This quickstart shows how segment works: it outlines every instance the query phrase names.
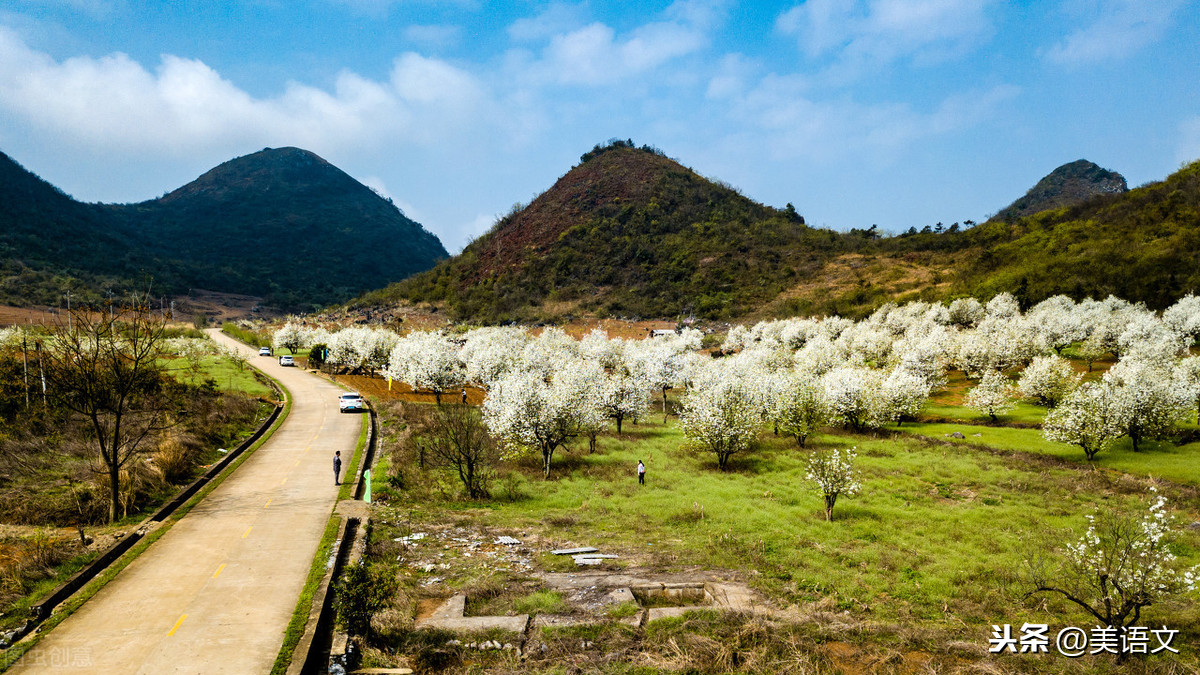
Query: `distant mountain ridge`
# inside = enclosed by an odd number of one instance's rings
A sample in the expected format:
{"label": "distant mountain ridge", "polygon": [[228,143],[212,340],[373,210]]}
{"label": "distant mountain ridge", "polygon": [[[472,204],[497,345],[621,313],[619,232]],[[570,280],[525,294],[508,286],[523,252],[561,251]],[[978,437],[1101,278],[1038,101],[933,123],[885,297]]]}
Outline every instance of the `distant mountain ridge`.
{"label": "distant mountain ridge", "polygon": [[1103,168],[1087,160],[1080,159],[1057,168],[1041,179],[1023,196],[996,214],[992,219],[1009,222],[1047,210],[1076,205],[1096,196],[1120,194],[1128,191],[1126,179],[1120,174]]}
{"label": "distant mountain ridge", "polygon": [[226,162],[161,198],[128,205],[85,204],[75,201],[0,153],[0,263],[4,276],[0,283],[0,302],[55,304],[68,287],[85,299],[107,291],[151,287],[154,294],[177,294],[195,288],[260,296],[283,309],[303,309],[343,301],[367,290],[427,269],[447,254],[440,241],[388,201],[315,154],[296,148],[267,149]]}

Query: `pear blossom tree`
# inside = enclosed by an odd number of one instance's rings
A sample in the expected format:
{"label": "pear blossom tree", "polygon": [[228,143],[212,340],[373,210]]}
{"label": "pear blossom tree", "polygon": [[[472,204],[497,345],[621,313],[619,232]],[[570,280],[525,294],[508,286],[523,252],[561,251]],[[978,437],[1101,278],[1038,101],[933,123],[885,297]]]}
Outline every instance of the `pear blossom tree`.
{"label": "pear blossom tree", "polygon": [[1096,455],[1125,433],[1123,416],[1112,402],[1113,393],[1110,386],[1104,383],[1088,382],[1077,389],[1047,414],[1043,426],[1043,435],[1047,440],[1081,446],[1089,462],[1093,460]]}
{"label": "pear blossom tree", "polygon": [[762,416],[754,395],[739,378],[726,376],[688,390],[682,400],[680,414],[680,423],[688,444],[697,451],[710,452],[716,455],[719,469],[726,470],[730,456],[750,449],[759,435]]}
{"label": "pear blossom tree", "polygon": [[963,328],[972,328],[982,321],[986,313],[982,304],[976,299],[972,297],[957,299],[951,302],[948,308],[948,319],[950,324]]}
{"label": "pear blossom tree", "polygon": [[519,367],[521,356],[530,338],[525,329],[514,327],[485,327],[468,330],[464,337],[464,343],[460,350],[459,357],[464,365],[466,379],[485,389],[507,372]]}
{"label": "pear blossom tree", "polygon": [[1111,404],[1117,412],[1122,432],[1131,438],[1134,452],[1138,451],[1143,440],[1159,438],[1168,434],[1176,428],[1190,408],[1191,398],[1190,394],[1169,371],[1155,362],[1146,362],[1127,358],[1122,360],[1107,372],[1103,378],[1111,394]]}
{"label": "pear blossom tree", "polygon": [[875,425],[880,426],[885,424],[900,423],[906,419],[914,419],[929,397],[931,386],[924,378],[901,368],[896,368],[883,380],[879,398],[879,409],[875,417]]}
{"label": "pear blossom tree", "polygon": [[834,426],[847,427],[860,431],[868,427],[878,426],[884,402],[882,398],[882,378],[878,371],[861,366],[841,366],[827,373],[822,379],[825,400],[830,414],[830,424]]}
{"label": "pear blossom tree", "polygon": [[437,405],[441,405],[442,394],[465,380],[465,369],[459,357],[459,346],[448,340],[442,332],[413,331],[396,342],[390,354],[384,375],[408,384],[414,391],[426,390],[434,394]]}
{"label": "pear blossom tree", "polygon": [[1013,399],[1013,388],[1006,377],[998,371],[988,371],[984,375],[979,384],[968,392],[965,402],[966,406],[990,417],[993,422],[997,420],[998,416],[1011,411],[1016,405]]}
{"label": "pear blossom tree", "polygon": [[1095,362],[1101,359],[1111,351],[1105,345],[1102,338],[1095,333],[1086,337],[1077,349],[1077,355],[1087,364],[1088,372],[1092,372]]}
{"label": "pear blossom tree", "polygon": [[648,411],[650,404],[649,385],[644,379],[623,369],[605,376],[598,392],[599,398],[598,407],[606,417],[615,421],[618,435],[622,432],[622,424],[625,419],[637,420]]}
{"label": "pear blossom tree", "polygon": [[1197,411],[1198,419],[1200,419],[1200,357],[1192,356],[1180,360],[1175,367],[1173,373],[1173,378],[1180,391],[1190,397],[1192,405]]}
{"label": "pear blossom tree", "polygon": [[495,382],[483,404],[483,417],[490,431],[506,449],[509,456],[532,452],[540,453],[544,478],[549,479],[554,451],[582,433],[593,420],[591,405],[595,382],[593,378],[598,367],[575,358],[560,362],[553,378],[548,379],[536,371],[513,370]]}
{"label": "pear blossom tree", "polygon": [[305,342],[305,338],[303,327],[289,320],[279,329],[275,331],[272,337],[272,345],[275,350],[287,349],[289,353],[294,354],[299,349],[303,347]]}
{"label": "pear blossom tree", "polygon": [[1192,342],[1200,335],[1200,298],[1192,294],[1188,294],[1179,300],[1170,307],[1163,311],[1162,321],[1170,330]]}
{"label": "pear blossom tree", "polygon": [[644,346],[640,346],[634,359],[636,371],[652,388],[661,392],[664,424],[667,418],[667,392],[678,385],[682,376],[685,362],[684,352],[678,350],[671,342],[657,339],[642,341]]}
{"label": "pear blossom tree", "polygon": [[[1032,589],[1026,597],[1041,593],[1057,594],[1081,608],[1101,625],[1116,628],[1120,637],[1126,636],[1140,622],[1143,609],[1196,590],[1200,580],[1200,566],[1187,570],[1178,569],[1172,548],[1174,536],[1171,519],[1166,511],[1166,500],[1151,487],[1148,511],[1140,515],[1107,510],[1087,516],[1088,528],[1076,542],[1067,544],[1058,561],[1046,556],[1030,557],[1027,569]],[[1119,662],[1128,654],[1123,649],[1118,655]]]}
{"label": "pear blossom tree", "polygon": [[841,495],[852,496],[858,493],[861,488],[861,480],[859,474],[853,467],[857,456],[855,448],[843,450],[835,449],[828,452],[814,453],[807,461],[807,478],[815,483],[824,500],[826,520],[831,523],[834,506]]}
{"label": "pear blossom tree", "polygon": [[1052,409],[1078,387],[1083,375],[1076,373],[1067,359],[1052,355],[1036,357],[1024,370],[1016,385],[1020,395]]}
{"label": "pear blossom tree", "polygon": [[1081,313],[1076,310],[1076,303],[1067,296],[1057,295],[1045,300],[1031,308],[1026,317],[1032,330],[1039,335],[1042,342],[1049,348],[1060,354],[1063,348],[1073,343],[1084,339],[1087,335],[1087,329],[1081,320]]}
{"label": "pear blossom tree", "polygon": [[771,418],[781,432],[796,438],[799,447],[805,447],[807,438],[828,424],[829,411],[824,398],[824,391],[819,380],[806,374],[790,371],[780,374],[776,380],[777,385],[773,389],[774,396],[771,411]]}

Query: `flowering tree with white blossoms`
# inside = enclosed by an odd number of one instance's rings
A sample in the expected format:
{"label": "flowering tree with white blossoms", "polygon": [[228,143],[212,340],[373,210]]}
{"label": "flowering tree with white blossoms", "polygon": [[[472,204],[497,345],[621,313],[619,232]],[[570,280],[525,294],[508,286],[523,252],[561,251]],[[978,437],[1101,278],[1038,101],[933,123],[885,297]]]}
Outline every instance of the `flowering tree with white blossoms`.
{"label": "flowering tree with white blossoms", "polygon": [[662,338],[641,341],[632,357],[635,371],[651,387],[661,392],[664,423],[667,417],[667,402],[666,395],[668,391],[678,385],[682,376],[686,360],[683,356],[688,352],[680,351],[673,342]]}
{"label": "flowering tree with white blossoms", "polygon": [[304,346],[305,338],[303,327],[288,320],[280,329],[275,331],[272,337],[272,345],[275,350],[286,349],[293,354],[299,349]]}
{"label": "flowering tree with white blossoms", "polygon": [[571,376],[570,371],[577,366],[577,362],[564,362],[560,373],[550,383],[538,372],[512,371],[495,382],[483,404],[483,417],[492,435],[498,439],[511,455],[537,451],[541,455],[544,478],[549,479],[553,454],[568,441],[582,432],[585,420],[579,406],[581,392],[577,386],[580,380]]}
{"label": "flowering tree with white blossoms", "polygon": [[459,347],[448,340],[442,332],[413,331],[397,341],[389,356],[388,365],[384,372],[385,376],[407,383],[414,391],[425,390],[434,393],[437,404],[441,406],[441,395],[452,387],[461,384],[465,378],[465,369],[459,358]]}
{"label": "flowering tree with white blossoms", "polygon": [[1082,374],[1076,373],[1067,359],[1057,356],[1050,355],[1036,357],[1024,370],[1016,385],[1020,395],[1052,409],[1077,388],[1082,378]]}
{"label": "flowering tree with white blossoms", "polygon": [[778,430],[790,436],[795,437],[800,447],[805,447],[807,438],[828,423],[829,411],[824,398],[824,392],[819,379],[796,372],[783,372],[776,377],[776,386],[772,387],[773,397],[770,416],[777,426]]}
{"label": "flowering tree with white blossoms", "polygon": [[621,434],[623,421],[628,418],[635,421],[647,412],[650,406],[649,385],[645,380],[624,370],[605,375],[598,392],[599,398],[598,407],[606,417],[615,421],[617,428],[617,434]]}
{"label": "flowering tree with white blossoms", "polygon": [[1043,427],[1043,435],[1047,440],[1081,446],[1089,462],[1093,460],[1095,456],[1124,434],[1122,416],[1112,403],[1111,387],[1103,383],[1089,382],[1077,389],[1047,414]]}
{"label": "flowering tree with white blossoms", "polygon": [[466,379],[487,390],[494,381],[519,365],[521,356],[530,338],[525,329],[514,327],[485,327],[469,330],[464,337],[464,343],[458,356],[464,365]]}
{"label": "flowering tree with white blossoms", "polygon": [[1179,381],[1171,376],[1171,372],[1158,363],[1126,358],[1106,372],[1103,379],[1111,394],[1110,403],[1117,412],[1123,433],[1131,438],[1134,452],[1139,451],[1140,443],[1146,439],[1160,438],[1174,430],[1182,421],[1191,404],[1190,391],[1180,385]]}
{"label": "flowering tree with white blossoms", "polygon": [[963,328],[971,328],[978,324],[984,317],[986,312],[982,304],[974,297],[956,299],[951,302],[948,308],[948,319],[951,324]]}
{"label": "flowering tree with white blossoms", "polygon": [[[1200,580],[1200,566],[1185,571],[1177,569],[1172,551],[1171,520],[1165,509],[1166,501],[1152,486],[1148,512],[1138,515],[1105,510],[1094,516],[1087,516],[1088,528],[1076,543],[1066,545],[1063,558],[1056,563],[1046,557],[1034,557],[1027,562],[1032,589],[1026,597],[1039,593],[1056,593],[1083,609],[1103,626],[1117,628],[1122,638],[1140,623],[1142,609],[1177,595],[1195,591]],[[1123,649],[1118,656],[1118,662],[1127,655]]]}
{"label": "flowering tree with white blossoms", "polygon": [[1016,405],[1013,399],[1013,388],[1006,377],[998,371],[988,371],[984,375],[979,384],[968,392],[965,402],[966,406],[990,417],[992,421],[997,421],[997,417],[1012,410]]}
{"label": "flowering tree with white blossoms", "polygon": [[1162,312],[1162,320],[1171,330],[1191,340],[1195,340],[1200,334],[1200,298],[1190,293]]}
{"label": "flowering tree with white blossoms", "polygon": [[747,390],[742,381],[735,377],[722,377],[696,388],[689,389],[681,402],[680,422],[685,438],[694,449],[715,454],[721,471],[726,468],[728,460],[732,455],[749,449],[757,438],[762,420],[761,412],[753,394]]}
{"label": "flowering tree with white blossoms", "polygon": [[914,419],[929,397],[931,386],[923,377],[900,368],[896,368],[883,380],[879,398],[879,409],[875,416],[874,424],[880,426],[885,424],[900,423],[906,419]]}
{"label": "flowering tree with white blossoms", "polygon": [[853,496],[861,489],[860,475],[853,467],[856,456],[856,447],[845,450],[835,449],[827,453],[815,453],[807,460],[807,478],[815,482],[824,499],[826,520],[832,522],[833,507],[840,495]]}
{"label": "flowering tree with white blossoms", "polygon": [[1200,417],[1200,357],[1192,356],[1180,360],[1174,368],[1173,375],[1177,387],[1191,398],[1192,403]]}
{"label": "flowering tree with white blossoms", "polygon": [[860,366],[842,366],[827,373],[822,379],[825,400],[830,414],[830,424],[834,426],[847,427],[860,431],[867,427],[878,425],[884,404],[882,393],[882,376],[878,371]]}

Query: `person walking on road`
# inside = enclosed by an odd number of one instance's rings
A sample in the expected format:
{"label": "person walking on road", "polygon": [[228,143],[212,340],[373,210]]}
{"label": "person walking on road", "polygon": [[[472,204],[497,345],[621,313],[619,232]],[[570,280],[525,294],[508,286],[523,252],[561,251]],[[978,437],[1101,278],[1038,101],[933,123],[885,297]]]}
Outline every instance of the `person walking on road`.
{"label": "person walking on road", "polygon": [[645,472],[646,470],[643,462],[640,459],[637,466],[637,471],[638,481],[640,485],[645,485]]}
{"label": "person walking on road", "polygon": [[463,388],[461,394],[461,401],[463,405],[467,404],[467,393],[465,389],[466,388]]}
{"label": "person walking on road", "polygon": [[340,485],[340,475],[342,463],[340,455],[340,451],[336,451],[333,460],[333,468],[335,475],[335,485]]}

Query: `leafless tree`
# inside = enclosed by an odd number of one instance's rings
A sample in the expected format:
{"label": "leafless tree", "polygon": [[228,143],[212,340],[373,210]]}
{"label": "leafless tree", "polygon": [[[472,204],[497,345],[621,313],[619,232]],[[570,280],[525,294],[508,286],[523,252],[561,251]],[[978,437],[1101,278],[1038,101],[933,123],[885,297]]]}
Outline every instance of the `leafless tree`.
{"label": "leafless tree", "polygon": [[91,440],[110,485],[109,519],[114,522],[121,514],[121,472],[143,449],[143,442],[154,433],[167,427],[170,403],[163,391],[163,372],[158,360],[162,351],[163,324],[150,312],[147,303],[135,301],[128,307],[106,313],[73,310],[70,323],[54,325],[44,356],[46,376],[58,405],[83,418],[93,436]]}
{"label": "leafless tree", "polygon": [[413,422],[413,441],[418,444],[431,465],[455,472],[462,484],[469,499],[479,499],[488,497],[488,489],[500,458],[500,452],[495,442],[489,435],[478,410],[467,405],[455,404],[438,406],[410,405],[410,418]]}

